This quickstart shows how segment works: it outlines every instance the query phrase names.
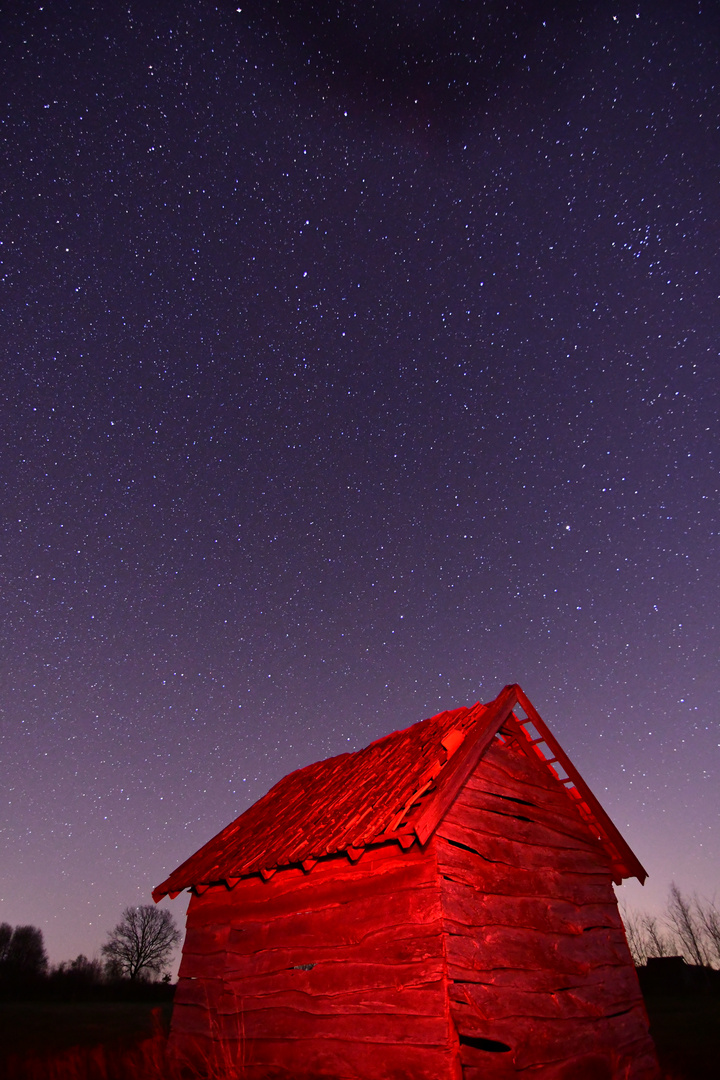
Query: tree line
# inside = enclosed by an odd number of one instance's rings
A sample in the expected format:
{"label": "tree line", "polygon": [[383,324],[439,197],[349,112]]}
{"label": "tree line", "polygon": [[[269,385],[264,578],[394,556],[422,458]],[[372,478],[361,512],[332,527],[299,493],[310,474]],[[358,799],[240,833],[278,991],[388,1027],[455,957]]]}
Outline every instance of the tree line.
{"label": "tree line", "polygon": [[170,913],[153,905],[125,908],[119,922],[109,934],[101,949],[102,959],[89,959],[81,954],[73,959],[50,968],[41,929],[30,925],[14,927],[7,923],[0,924],[0,990],[10,991],[37,988],[43,984],[56,987],[87,988],[125,980],[132,983],[144,983],[170,980],[167,970],[181,935]]}
{"label": "tree line", "polygon": [[720,907],[715,899],[711,900],[701,898],[696,895],[686,896],[674,882],[670,887],[668,899],[664,912],[657,916],[625,907],[621,911],[629,947],[636,966],[645,965],[650,958],[681,954],[688,963],[701,967],[720,968]]}

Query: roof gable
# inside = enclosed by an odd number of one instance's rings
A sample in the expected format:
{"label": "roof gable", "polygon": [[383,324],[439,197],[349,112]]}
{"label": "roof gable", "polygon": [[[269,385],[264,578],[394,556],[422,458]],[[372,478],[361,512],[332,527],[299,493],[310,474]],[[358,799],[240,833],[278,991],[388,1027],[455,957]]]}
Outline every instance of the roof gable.
{"label": "roof gable", "polygon": [[406,848],[416,840],[425,844],[494,739],[512,739],[527,753],[539,757],[571,801],[584,823],[608,854],[616,882],[633,875],[644,881],[646,873],[519,687],[507,685],[492,703],[447,711],[377,740],[364,749],[311,764],[284,777],[263,797],[194,854],[152,892],[156,900],[191,887],[198,891],[223,881],[231,888],[241,877],[259,873],[267,878],[280,867],[301,864],[308,871],[319,858],[344,852],[353,860],[370,844],[395,841]]}

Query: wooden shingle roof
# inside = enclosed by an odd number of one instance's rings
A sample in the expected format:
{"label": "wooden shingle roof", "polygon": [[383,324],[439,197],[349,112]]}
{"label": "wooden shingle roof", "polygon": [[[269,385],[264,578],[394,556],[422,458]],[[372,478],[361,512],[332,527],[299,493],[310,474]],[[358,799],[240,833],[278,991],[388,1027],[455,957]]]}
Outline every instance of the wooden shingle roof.
{"label": "wooden shingle roof", "polygon": [[616,882],[633,875],[644,881],[645,871],[519,687],[515,684],[505,687],[493,702],[444,712],[382,738],[363,749],[318,762],[287,775],[264,796],[175,870],[152,894],[156,901],[167,895],[174,896],[187,887],[199,892],[221,882],[232,888],[240,878],[258,873],[267,878],[279,868],[301,864],[307,871],[321,858],[342,853],[355,860],[369,844],[394,841],[406,848],[416,840],[424,844],[495,738],[513,737],[530,753],[538,755],[564,789],[596,840],[602,844],[610,858]]}

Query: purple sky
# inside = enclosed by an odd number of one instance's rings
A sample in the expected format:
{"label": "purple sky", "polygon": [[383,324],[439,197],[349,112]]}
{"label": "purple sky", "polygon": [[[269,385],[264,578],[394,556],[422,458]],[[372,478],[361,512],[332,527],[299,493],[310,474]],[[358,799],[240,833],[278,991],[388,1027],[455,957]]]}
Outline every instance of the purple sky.
{"label": "purple sky", "polygon": [[479,3],[124,3],[49,0],[12,4],[3,21],[2,446],[2,619],[0,920],[41,926],[53,961],[95,952],[125,905],[143,902],[173,868],[293,768],[344,751],[447,708],[493,698],[505,683],[519,681],[651,874],[647,887],[627,890],[634,905],[661,907],[671,880],[708,896],[720,888],[718,678],[717,436],[720,304],[720,12],[710,3],[577,4]]}

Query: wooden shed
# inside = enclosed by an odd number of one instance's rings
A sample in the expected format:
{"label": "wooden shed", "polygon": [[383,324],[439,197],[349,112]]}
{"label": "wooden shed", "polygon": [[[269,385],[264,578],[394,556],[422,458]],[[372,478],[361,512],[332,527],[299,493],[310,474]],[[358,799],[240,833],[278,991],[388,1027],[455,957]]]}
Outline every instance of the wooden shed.
{"label": "wooden shed", "polygon": [[247,1080],[391,1080],[497,1080],[514,1076],[550,1080],[651,1080],[659,1075],[645,1011],[612,886],[633,875],[644,881],[646,873],[518,685],[509,685],[489,704],[447,711],[378,740],[364,749],[319,762],[290,774],[154,889],[154,899],[191,889],[186,936],[172,1023],[172,1044],[178,1054],[227,1061]]}

